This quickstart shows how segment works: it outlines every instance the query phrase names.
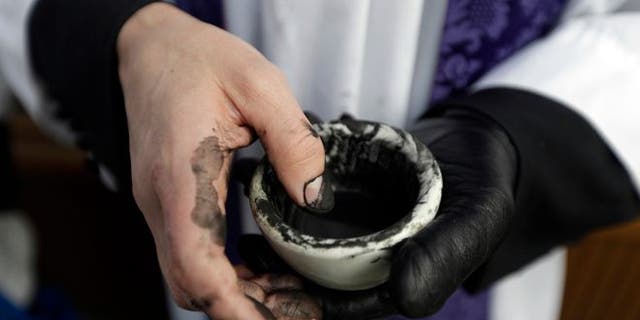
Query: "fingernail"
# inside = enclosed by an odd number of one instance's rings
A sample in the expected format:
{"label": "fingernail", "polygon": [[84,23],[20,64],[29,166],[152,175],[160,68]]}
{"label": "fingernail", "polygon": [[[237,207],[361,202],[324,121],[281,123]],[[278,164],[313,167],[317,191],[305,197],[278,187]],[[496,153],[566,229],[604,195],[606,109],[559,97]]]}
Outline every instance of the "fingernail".
{"label": "fingernail", "polygon": [[325,179],[321,175],[305,183],[304,188],[304,200],[308,209],[316,213],[325,213],[331,211],[334,205],[334,196],[333,191]]}

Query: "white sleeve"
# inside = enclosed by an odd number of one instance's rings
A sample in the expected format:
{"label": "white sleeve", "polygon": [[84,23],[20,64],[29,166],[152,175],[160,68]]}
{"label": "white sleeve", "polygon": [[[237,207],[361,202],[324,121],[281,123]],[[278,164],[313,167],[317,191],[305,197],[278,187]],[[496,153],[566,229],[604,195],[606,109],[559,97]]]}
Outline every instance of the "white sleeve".
{"label": "white sleeve", "polygon": [[640,127],[638,123],[640,116],[640,36],[640,12],[618,12],[606,15],[582,16],[567,20],[562,24],[549,36],[535,42],[496,68],[474,85],[474,89],[502,86],[515,87],[535,92],[559,101],[579,112],[590,121],[606,140],[629,171],[637,187],[640,180]]}
{"label": "white sleeve", "polygon": [[[617,0],[573,0],[570,4],[561,24],[548,36],[533,43],[494,69],[474,85],[473,90],[501,86],[514,87],[532,91],[559,101],[585,116],[601,134],[629,171],[637,187],[640,179],[640,127],[637,123],[640,117],[640,12],[632,10],[640,8],[640,0],[623,1]],[[491,320],[558,319],[561,311],[566,255],[566,249],[560,247],[518,272],[500,281],[493,289],[490,311]]]}
{"label": "white sleeve", "polygon": [[67,145],[71,144],[73,137],[67,125],[53,117],[55,106],[54,102],[46,97],[41,87],[37,82],[30,64],[30,55],[28,49],[28,21],[30,12],[37,0],[0,0],[0,82],[4,81],[9,90],[14,94],[40,128],[57,141]]}
{"label": "white sleeve", "polygon": [[564,21],[578,17],[585,16],[589,16],[607,14],[614,12],[632,11],[636,11],[640,10],[640,0],[570,0],[567,4],[562,18]]}

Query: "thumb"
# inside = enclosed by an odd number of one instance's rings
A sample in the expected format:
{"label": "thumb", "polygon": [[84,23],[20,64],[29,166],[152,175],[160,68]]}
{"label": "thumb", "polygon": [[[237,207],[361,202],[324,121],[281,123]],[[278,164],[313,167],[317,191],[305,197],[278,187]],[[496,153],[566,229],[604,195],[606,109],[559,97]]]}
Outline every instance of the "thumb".
{"label": "thumb", "polygon": [[[332,191],[323,175],[325,164],[325,151],[321,139],[304,114],[290,90],[282,73],[273,66],[254,73],[253,78],[244,79],[242,87],[244,92],[230,95],[245,121],[253,128],[260,138],[268,158],[276,173],[278,178],[291,198],[299,205],[317,212],[325,212],[333,208],[333,195]],[[235,95],[242,95],[237,100]]]}
{"label": "thumb", "polygon": [[275,121],[268,120],[269,116],[265,116],[265,124],[260,123],[255,126],[269,126],[268,130],[257,130],[269,160],[275,171],[278,178],[291,198],[298,204],[316,212],[325,212],[333,208],[333,194],[331,188],[328,184],[329,180],[324,177],[325,159],[325,152],[322,141],[307,119],[298,109],[285,116],[285,120]]}

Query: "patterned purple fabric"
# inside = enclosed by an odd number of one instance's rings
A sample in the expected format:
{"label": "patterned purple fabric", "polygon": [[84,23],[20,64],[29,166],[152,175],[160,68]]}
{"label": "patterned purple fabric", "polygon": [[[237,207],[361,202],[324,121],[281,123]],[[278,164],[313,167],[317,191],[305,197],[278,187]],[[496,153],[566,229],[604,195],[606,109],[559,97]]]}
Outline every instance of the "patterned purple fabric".
{"label": "patterned purple fabric", "polygon": [[496,65],[530,42],[545,35],[555,26],[568,0],[450,0],[443,34],[440,47],[440,55],[432,96],[432,102],[437,102],[463,92],[476,80]]}
{"label": "patterned purple fabric", "polygon": [[[543,36],[555,26],[568,0],[449,0],[447,15],[440,47],[440,55],[431,98],[433,103],[463,93],[472,83],[499,63],[509,57],[530,42]],[[488,302],[491,294],[487,291],[472,296],[459,289],[446,303],[438,313],[426,319],[433,320],[488,320]],[[219,26],[223,26],[222,9],[222,0],[177,0],[176,5],[200,19]],[[400,320],[405,318],[395,315],[388,320]],[[234,252],[231,245],[227,252]],[[231,225],[240,221],[230,221]]]}
{"label": "patterned purple fabric", "polygon": [[[470,295],[462,290],[458,290],[450,297],[442,308],[435,315],[423,319],[434,320],[488,320],[488,311],[489,291],[485,291],[474,295]],[[400,316],[387,317],[388,320],[400,320],[409,319]]]}

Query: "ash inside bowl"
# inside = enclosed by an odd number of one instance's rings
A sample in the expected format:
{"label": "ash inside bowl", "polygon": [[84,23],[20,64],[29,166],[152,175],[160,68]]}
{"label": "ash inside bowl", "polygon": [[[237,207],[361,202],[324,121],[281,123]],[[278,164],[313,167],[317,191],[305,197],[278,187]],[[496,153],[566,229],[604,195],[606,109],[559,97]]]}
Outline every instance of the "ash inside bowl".
{"label": "ash inside bowl", "polygon": [[266,170],[263,182],[263,186],[274,208],[274,212],[269,214],[305,234],[327,238],[349,238],[367,235],[387,228],[409,214],[415,205],[418,198],[419,182],[416,173],[416,166],[408,160],[404,154],[358,136],[333,136],[324,139],[325,149],[337,151],[327,155],[325,179],[329,180],[335,194],[335,206],[332,211],[322,214],[314,213],[296,205],[287,195],[270,166]]}

